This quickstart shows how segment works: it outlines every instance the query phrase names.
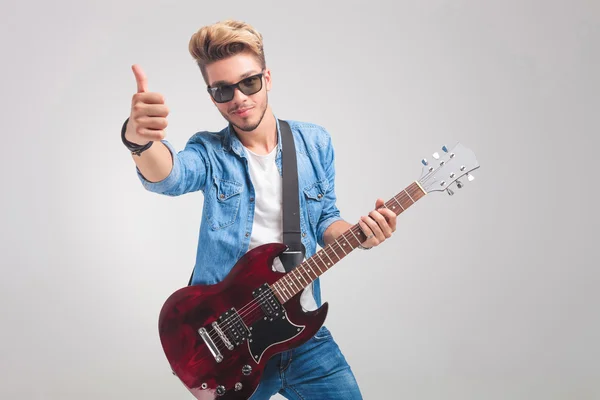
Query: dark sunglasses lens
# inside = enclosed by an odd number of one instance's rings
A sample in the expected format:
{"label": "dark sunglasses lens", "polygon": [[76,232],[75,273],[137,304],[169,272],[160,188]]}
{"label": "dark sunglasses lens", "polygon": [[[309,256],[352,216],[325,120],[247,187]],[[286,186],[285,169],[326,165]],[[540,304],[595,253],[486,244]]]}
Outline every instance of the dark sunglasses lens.
{"label": "dark sunglasses lens", "polygon": [[239,87],[240,91],[246,95],[251,95],[256,93],[261,90],[262,86],[262,78],[259,76],[250,77],[245,79],[239,83]]}
{"label": "dark sunglasses lens", "polygon": [[232,87],[228,86],[223,86],[214,91],[214,95],[213,98],[214,98],[216,102],[221,103],[230,101],[233,98],[234,90]]}

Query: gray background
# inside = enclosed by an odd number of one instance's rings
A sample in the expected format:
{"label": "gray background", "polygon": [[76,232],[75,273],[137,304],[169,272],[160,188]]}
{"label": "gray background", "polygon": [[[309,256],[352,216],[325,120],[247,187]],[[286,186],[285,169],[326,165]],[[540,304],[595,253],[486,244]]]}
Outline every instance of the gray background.
{"label": "gray background", "polygon": [[481,165],[475,180],[453,196],[431,194],[400,217],[397,231],[391,239],[373,252],[356,252],[322,278],[324,296],[331,308],[327,323],[354,370],[367,399],[600,399],[598,260],[593,248],[598,234],[597,187],[600,9],[599,1],[455,1],[319,2],[63,1],[3,2],[0,28],[2,96],[2,180],[0,312],[0,399],[188,399],[192,397],[170,372],[157,335],[158,310],[173,291],[186,284],[193,265],[203,196],[199,192],[172,199],[145,191],[135,175],[133,162],[118,136],[137,86],[130,66],[138,62],[147,72],[150,90],[163,93],[171,110],[167,137],[179,150],[195,131],[221,129],[225,122],[210,101],[187,47],[190,36],[203,25],[230,17],[246,20],[263,33],[274,85],[269,97],[277,117],[311,121],[329,129],[337,152],[337,191],[343,216],[352,223],[373,208],[376,197],[389,198],[421,175],[420,159],[458,140],[474,151]]}

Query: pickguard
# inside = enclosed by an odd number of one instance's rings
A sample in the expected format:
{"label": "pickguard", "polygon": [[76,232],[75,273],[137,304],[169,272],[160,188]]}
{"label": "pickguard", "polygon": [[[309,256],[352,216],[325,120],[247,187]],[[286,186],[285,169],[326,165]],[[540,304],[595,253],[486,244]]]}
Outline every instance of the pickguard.
{"label": "pickguard", "polygon": [[272,321],[266,319],[262,319],[254,323],[251,327],[251,340],[247,341],[249,351],[253,360],[258,364],[261,360],[266,350],[271,346],[291,339],[298,335],[305,329],[305,325],[298,325],[288,320],[287,313],[285,313]]}

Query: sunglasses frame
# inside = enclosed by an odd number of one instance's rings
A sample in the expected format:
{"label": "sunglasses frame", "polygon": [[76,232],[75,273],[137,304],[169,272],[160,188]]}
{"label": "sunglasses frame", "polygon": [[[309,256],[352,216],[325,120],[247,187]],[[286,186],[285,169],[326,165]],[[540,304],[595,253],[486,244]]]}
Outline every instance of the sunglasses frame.
{"label": "sunglasses frame", "polygon": [[[242,79],[236,83],[232,84],[217,86],[215,87],[207,86],[207,90],[215,102],[220,103],[226,103],[232,100],[235,94],[235,89],[237,89],[242,93],[247,96],[255,94],[259,92],[263,89],[264,84],[263,83],[263,78],[265,70],[263,69],[260,73],[249,76]],[[251,78],[255,78],[256,77],[260,78],[260,86],[258,90],[252,93],[247,94],[241,89],[239,85],[244,81]],[[231,88],[233,95],[229,100],[222,101],[218,101],[215,97],[217,90],[224,88]]]}

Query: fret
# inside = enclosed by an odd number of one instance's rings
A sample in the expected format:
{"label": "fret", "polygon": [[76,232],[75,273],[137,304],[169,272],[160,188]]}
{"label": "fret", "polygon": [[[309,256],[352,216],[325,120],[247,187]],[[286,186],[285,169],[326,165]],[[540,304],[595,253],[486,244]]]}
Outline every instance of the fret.
{"label": "fret", "polygon": [[[311,281],[317,278],[318,276],[315,272],[313,268],[308,264],[308,259],[306,263],[307,265],[308,266],[304,266],[305,271],[307,271],[307,274],[309,278]],[[311,271],[314,276],[314,278],[311,278],[310,273]]]}
{"label": "fret", "polygon": [[282,295],[286,298],[285,301],[288,301],[291,297],[288,292],[286,295],[285,285],[281,283],[281,279],[277,281],[277,284],[281,287],[280,291]]}
{"label": "fret", "polygon": [[331,245],[329,245],[329,247],[333,253],[338,259],[338,261],[341,260],[341,257],[338,255],[333,246],[333,244]]}
{"label": "fret", "polygon": [[350,247],[352,250],[354,247],[348,240],[345,235],[345,234],[340,235],[343,237],[346,242]]}
{"label": "fret", "polygon": [[275,282],[271,287],[271,289],[274,289],[274,294],[278,299],[282,300],[283,298],[283,296],[281,296],[278,289],[276,288],[277,282]]}
{"label": "fret", "polygon": [[[292,284],[295,289],[295,292],[293,293],[296,293],[302,289],[298,286],[299,284],[299,283],[297,279],[294,274],[293,272],[292,274],[290,280]],[[295,269],[292,271],[292,272],[295,270]]]}
{"label": "fret", "polygon": [[[294,284],[294,280],[290,278],[290,275],[286,275],[285,280],[286,278],[287,287],[292,290],[293,290],[293,286],[295,286]],[[297,293],[297,286],[296,288],[296,293],[295,291],[292,295],[293,297],[293,294]]]}
{"label": "fret", "polygon": [[402,205],[396,198],[396,196],[393,197],[393,198],[400,207],[403,210],[401,211],[405,211],[404,207]]}
{"label": "fret", "polygon": [[354,233],[353,230],[353,228],[351,228],[350,231],[354,237],[357,241],[358,244],[357,245],[361,243],[361,242]]}
{"label": "fret", "polygon": [[[301,278],[302,278],[303,281],[304,279],[305,284],[308,285],[308,283],[304,277],[302,272],[300,270],[300,274],[299,272]],[[298,269],[300,268],[295,268]]]}
{"label": "fret", "polygon": [[331,266],[335,264],[331,259],[325,250],[323,250],[323,251],[329,260],[331,264],[329,265]]}
{"label": "fret", "polygon": [[366,235],[362,230],[362,229],[359,224],[356,224],[355,227],[355,233],[359,238],[361,242],[362,242],[368,239]]}
{"label": "fret", "polygon": [[[366,240],[367,236],[362,230],[359,223],[352,226],[332,243],[326,246],[304,261],[298,266],[274,283],[271,287],[281,301],[286,302],[308,285],[329,269],[363,242]],[[417,182],[410,185],[384,203],[384,207],[394,210],[397,216],[404,211],[427,193],[421,188]],[[335,261],[330,253],[334,253],[337,258]]]}
{"label": "fret", "polygon": [[[318,263],[314,260],[313,259],[313,263],[317,266],[317,268],[320,272],[320,274],[323,274],[323,272],[320,267]],[[312,260],[312,257],[311,258]]]}
{"label": "fret", "polygon": [[347,255],[347,254],[343,248],[342,247],[337,240],[336,238],[335,243],[336,243],[339,245],[337,246],[341,248],[345,255]]}
{"label": "fret", "polygon": [[319,258],[320,261],[327,269],[326,264],[323,260],[320,254],[321,252],[322,251],[317,251],[315,255]]}
{"label": "fret", "polygon": [[291,272],[291,276],[294,283],[294,284],[298,284],[296,286],[300,284],[300,282],[297,275],[298,273],[297,267],[296,269],[295,267]]}

